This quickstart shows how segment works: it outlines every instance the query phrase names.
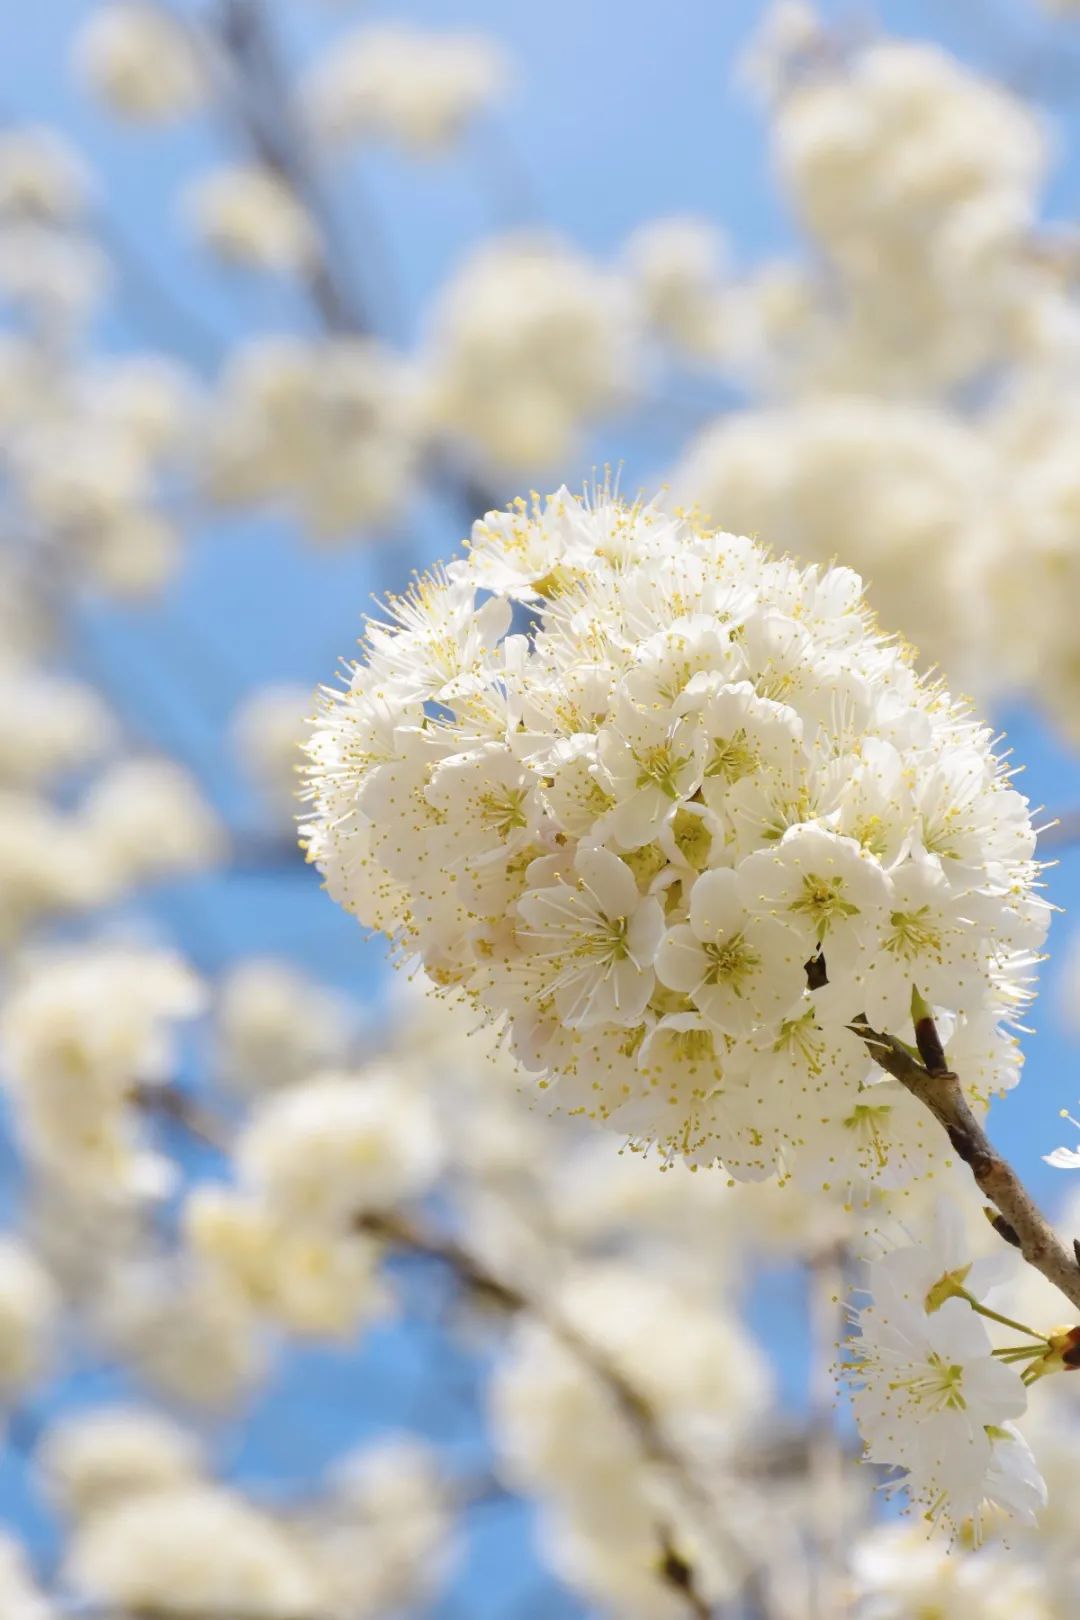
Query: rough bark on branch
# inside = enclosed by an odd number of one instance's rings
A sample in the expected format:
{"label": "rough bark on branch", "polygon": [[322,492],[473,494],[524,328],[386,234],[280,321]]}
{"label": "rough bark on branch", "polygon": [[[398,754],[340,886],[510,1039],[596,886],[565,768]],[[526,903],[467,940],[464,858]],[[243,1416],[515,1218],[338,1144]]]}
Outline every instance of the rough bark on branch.
{"label": "rough bark on branch", "polygon": [[[1080,1265],[1076,1255],[1066,1248],[1030,1196],[1014,1170],[993,1145],[968,1103],[957,1075],[944,1067],[931,1069],[923,1059],[897,1037],[875,1031],[861,1015],[852,1021],[851,1030],[862,1038],[876,1063],[926,1106],[943,1127],[955,1152],[969,1167],[978,1186],[997,1212],[1000,1220],[993,1223],[1000,1236],[1020,1249],[1026,1261],[1045,1276],[1080,1311]],[[932,1049],[928,1040],[919,1040],[923,1058]]]}

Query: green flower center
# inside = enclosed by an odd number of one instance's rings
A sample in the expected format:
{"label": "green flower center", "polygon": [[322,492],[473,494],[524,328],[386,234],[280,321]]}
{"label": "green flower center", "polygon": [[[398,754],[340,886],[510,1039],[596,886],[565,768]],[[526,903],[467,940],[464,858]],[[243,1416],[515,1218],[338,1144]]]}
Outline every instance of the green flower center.
{"label": "green flower center", "polygon": [[940,953],[942,944],[941,932],[929,920],[931,915],[929,906],[924,906],[912,912],[892,912],[890,919],[892,931],[884,940],[885,948],[899,956],[910,959],[925,952]]}
{"label": "green flower center", "polygon": [[480,794],[477,803],[480,820],[484,827],[504,838],[508,837],[512,831],[523,828],[528,824],[523,808],[527,795],[526,788],[500,790],[493,790]]}
{"label": "green flower center", "polygon": [[636,784],[638,789],[650,786],[658,787],[665,796],[673,800],[677,798],[679,793],[677,783],[679,775],[688,762],[687,757],[676,755],[670,743],[666,742],[646,749],[634,756],[639,768]]}
{"label": "green flower center", "polygon": [[796,899],[790,903],[789,910],[806,915],[815,923],[818,939],[824,938],[830,927],[838,920],[850,918],[859,914],[859,908],[843,898],[843,878],[838,876],[824,877],[812,874],[803,877],[801,891]]}
{"label": "green flower center", "polygon": [[705,945],[703,949],[709,964],[703,981],[709,985],[726,985],[737,994],[741,994],[744,983],[760,967],[762,959],[759,953],[739,933],[724,941]]}
{"label": "green flower center", "polygon": [[595,926],[578,940],[573,951],[574,957],[610,963],[627,959],[629,955],[627,940],[628,928],[628,919],[624,917],[615,919],[598,919]]}
{"label": "green flower center", "polygon": [[947,1410],[962,1411],[966,1409],[966,1401],[962,1393],[963,1365],[947,1363],[938,1352],[931,1352],[927,1358],[924,1370],[910,1378],[892,1383],[889,1387],[894,1390],[907,1389],[919,1403],[935,1411]]}
{"label": "green flower center", "polygon": [[693,870],[700,872],[707,866],[712,846],[712,835],[702,818],[681,807],[675,814],[672,829],[675,845]]}
{"label": "green flower center", "polygon": [[749,741],[745,730],[741,729],[728,739],[717,739],[712,743],[704,775],[708,778],[721,778],[730,785],[751,774],[759,767],[760,754]]}
{"label": "green flower center", "polygon": [[844,1121],[844,1127],[858,1134],[872,1155],[879,1169],[888,1163],[888,1135],[887,1128],[892,1109],[888,1106],[874,1106],[858,1103]]}

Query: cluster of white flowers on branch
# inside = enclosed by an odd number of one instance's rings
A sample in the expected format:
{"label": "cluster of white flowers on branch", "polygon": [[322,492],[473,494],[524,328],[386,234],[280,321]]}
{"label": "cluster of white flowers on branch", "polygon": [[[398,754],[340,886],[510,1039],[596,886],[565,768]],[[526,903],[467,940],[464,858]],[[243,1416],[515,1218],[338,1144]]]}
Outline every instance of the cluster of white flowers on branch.
{"label": "cluster of white flowers on branch", "polygon": [[[805,568],[652,505],[623,503],[606,488],[580,500],[565,490],[478,520],[466,556],[416,583],[365,629],[363,659],[327,698],[310,746],[313,811],[304,836],[334,898],[503,1029],[511,1050],[561,1111],[598,1120],[669,1159],[720,1165],[738,1180],[773,1176],[861,1200],[966,1165],[995,1207],[996,1229],[1080,1309],[1080,1263],[1063,1249],[979,1123],[992,1097],[1019,1079],[1015,1022],[1047,924],[1029,808],[992,749],[992,738],[941,685],[915,673],[905,647],[878,632],[850,570]],[[972,1267],[954,1241],[894,1252],[872,1270],[873,1304],[859,1315],[857,1412],[871,1459],[897,1466],[934,1520],[978,1525],[983,1498],[1027,1518],[1043,1495],[1034,1461],[1013,1427],[1033,1375],[1074,1365],[1072,1328],[1031,1335],[1026,1376],[997,1362],[965,1282]]]}
{"label": "cluster of white flowers on branch", "polygon": [[943,688],[916,676],[904,648],[876,632],[850,570],[802,570],[746,541],[599,491],[591,503],[561,491],[546,502],[490,514],[476,525],[468,556],[389,603],[388,621],[368,623],[364,656],[343,690],[330,692],[311,745],[313,812],[305,837],[334,897],[506,1027],[515,1056],[548,1079],[551,1101],[695,1163],[721,1161],[735,1177],[781,1174],[846,1188],[924,1174],[935,1155],[927,1117],[896,1084],[882,1083],[849,1022],[861,1010],[878,1028],[908,1028],[913,990],[948,1021],[949,1053],[979,1107],[1016,1082],[1020,1061],[1007,1024],[1023,1005],[1046,922],[1028,807],[993,754],[990,737]]}

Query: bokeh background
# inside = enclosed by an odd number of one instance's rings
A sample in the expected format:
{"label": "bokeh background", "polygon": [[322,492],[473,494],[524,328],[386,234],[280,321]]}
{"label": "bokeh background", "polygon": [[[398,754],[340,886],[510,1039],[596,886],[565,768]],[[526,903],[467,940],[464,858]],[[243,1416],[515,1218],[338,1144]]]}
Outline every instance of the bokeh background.
{"label": "bokeh background", "polygon": [[[48,590],[62,594],[63,633],[40,653],[42,667],[71,674],[106,704],[128,751],[169,758],[186,771],[218,829],[217,854],[156,873],[74,913],[58,907],[17,941],[19,956],[45,941],[138,940],[140,948],[175,947],[212,989],[249,958],[275,957],[334,990],[360,1045],[396,1015],[390,968],[380,941],[370,941],[323,893],[295,849],[270,727],[237,730],[245,705],[273,686],[293,688],[299,727],[305,695],[351,654],[372,594],[405,584],[410,570],[450,555],[479,513],[478,501],[566,483],[573,488],[618,468],[622,489],[653,491],[672,475],[689,441],[714,418],[763,396],[739,367],[640,338],[640,356],[601,408],[584,410],[557,465],[512,468],[451,439],[406,481],[388,518],[347,525],[328,545],[312,534],[294,499],[217,502],[181,467],[158,492],[180,542],[176,564],[160,589],[132,594],[59,566]],[[484,240],[520,232],[549,232],[598,269],[632,282],[626,243],[650,220],[686,215],[714,227],[727,242],[717,298],[771,260],[812,263],[821,256],[776,177],[768,108],[744,66],[767,9],[751,0],[674,0],[663,7],[569,0],[415,0],[407,5],[261,0],[278,63],[291,86],[357,29],[388,25],[489,37],[505,53],[506,81],[452,141],[419,156],[386,139],[358,139],[330,159],[315,148],[318,188],[334,224],[330,252],[364,326],[421,370],[442,290]],[[248,157],[235,110],[211,100],[186,116],[149,124],[121,117],[95,92],[76,49],[91,12],[89,0],[38,0],[5,26],[0,60],[0,143],[12,132],[49,126],[87,170],[85,214],[70,227],[97,243],[106,263],[106,287],[58,342],[87,378],[86,421],[93,422],[95,368],[116,358],[156,353],[176,362],[189,377],[198,432],[223,432],[216,416],[231,355],[269,335],[327,336],[308,277],[226,262],[200,232],[191,187],[209,172]],[[277,1350],[271,1373],[226,1416],[190,1420],[212,1428],[218,1471],[256,1494],[302,1497],[319,1489],[327,1465],[386,1431],[406,1429],[426,1437],[457,1469],[482,1473],[489,1467],[480,1391],[489,1353],[409,1307],[409,1286],[422,1292],[444,1285],[427,1273],[404,1289],[405,1306],[364,1332]],[[1051,15],[1031,1],[821,6],[822,26],[852,52],[881,35],[936,43],[965,65],[1012,89],[1046,121],[1049,175],[1038,205],[1072,252],[1080,206],[1080,17]],[[993,1132],[1037,1195],[1056,1210],[1070,1190],[1042,1156],[1072,1133],[1060,1111],[1079,1098],[1080,974],[1069,960],[1080,905],[1080,853],[1066,837],[1054,849],[1047,890],[1062,912],[1054,921],[1020,1088],[994,1107]],[[456,1568],[432,1596],[402,1612],[547,1618],[620,1611],[576,1590],[538,1549],[535,1512],[527,1501],[500,1492],[462,1516]],[[32,1456],[55,1414],[145,1393],[145,1379],[92,1337],[72,1343],[49,1377],[15,1402],[9,1443],[0,1457],[0,1515],[47,1572],[57,1564],[64,1532]],[[1080,753],[1057,712],[1006,682],[987,678],[982,690],[1047,821],[1080,808]],[[779,1409],[796,1428],[807,1414],[805,1278],[799,1264],[769,1263],[745,1294],[746,1315],[773,1363]],[[189,1097],[213,1091],[213,1040],[195,1035],[184,1047],[177,1080]],[[13,1225],[26,1218],[28,1168],[11,1120],[4,1160],[5,1202]],[[213,1152],[171,1126],[167,1150],[188,1179],[214,1168]],[[6,387],[0,456],[17,462],[27,434]],[[7,260],[29,244],[3,247],[12,333],[26,329],[24,298]],[[1079,574],[1062,567],[1059,606],[1080,617]],[[961,648],[965,605],[956,601],[958,685],[978,684]],[[78,772],[53,790],[65,811],[83,791]],[[952,394],[977,410],[981,378]],[[195,22],[213,6],[174,6]],[[13,556],[26,540],[6,518]]]}

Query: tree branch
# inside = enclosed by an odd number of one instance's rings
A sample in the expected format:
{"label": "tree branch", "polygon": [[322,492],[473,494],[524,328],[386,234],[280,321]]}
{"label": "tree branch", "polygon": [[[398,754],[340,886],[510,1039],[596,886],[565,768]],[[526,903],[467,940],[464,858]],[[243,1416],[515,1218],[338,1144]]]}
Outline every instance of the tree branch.
{"label": "tree branch", "polygon": [[[605,1352],[563,1318],[532,1300],[517,1284],[503,1280],[452,1238],[426,1233],[393,1214],[368,1211],[356,1218],[355,1229],[403,1251],[444,1264],[475,1299],[512,1315],[527,1314],[541,1321],[584,1367],[605,1385],[637,1440],[646,1459],[675,1477],[698,1509],[708,1515],[714,1531],[719,1529],[730,1542],[730,1532],[717,1525],[717,1503],[664,1433],[648,1400]],[[659,1577],[680,1596],[694,1620],[709,1620],[713,1610],[700,1589],[695,1571],[678,1545],[670,1526],[657,1524]],[[731,1544],[741,1563],[747,1561],[741,1548]]]}
{"label": "tree branch", "polygon": [[261,0],[219,0],[218,32],[227,59],[233,63],[236,92],[234,112],[256,158],[289,187],[317,228],[319,252],[307,278],[310,295],[327,329],[339,335],[354,335],[371,329],[347,261],[345,246],[322,192],[320,179],[308,151],[306,134],[300,127]]}
{"label": "tree branch", "polygon": [[1020,1249],[1026,1261],[1050,1281],[1080,1311],[1080,1262],[1061,1242],[1007,1161],[998,1153],[968,1103],[957,1075],[946,1068],[927,1067],[927,1055],[940,1048],[936,1030],[918,1029],[921,1057],[896,1037],[873,1030],[863,1014],[852,1020],[851,1029],[864,1040],[872,1057],[883,1070],[897,1080],[932,1113],[944,1129],[955,1152],[968,1165],[978,1186],[998,1213],[994,1228],[1004,1239]]}

